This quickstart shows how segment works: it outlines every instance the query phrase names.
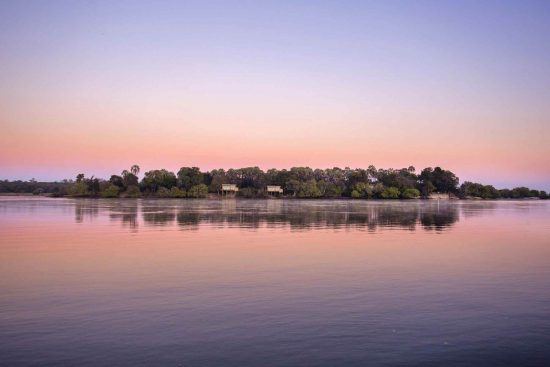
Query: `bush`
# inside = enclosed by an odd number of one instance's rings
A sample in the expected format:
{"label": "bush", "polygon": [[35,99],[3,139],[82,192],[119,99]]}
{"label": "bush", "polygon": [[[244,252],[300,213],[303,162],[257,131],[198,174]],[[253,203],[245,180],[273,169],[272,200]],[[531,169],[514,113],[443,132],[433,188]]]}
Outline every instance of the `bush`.
{"label": "bush", "polygon": [[45,191],[41,188],[35,188],[37,189],[33,190],[32,194],[35,195],[42,195],[44,192]]}
{"label": "bush", "polygon": [[68,194],[71,196],[78,197],[82,197],[90,195],[90,193],[87,186],[85,182],[81,181],[82,182],[77,182],[71,185],[68,189]]}
{"label": "bush", "polygon": [[123,194],[124,197],[131,198],[137,198],[141,197],[141,193],[139,187],[135,185],[130,185]]}
{"label": "bush", "polygon": [[402,192],[401,197],[404,199],[415,199],[420,197],[420,191],[414,188],[409,188],[407,189],[406,189]]}
{"label": "bush", "polygon": [[195,185],[190,188],[187,193],[187,197],[196,198],[206,198],[208,195],[208,187],[204,184],[198,184],[200,185]]}
{"label": "bush", "polygon": [[333,183],[322,181],[317,181],[316,185],[322,197],[327,197],[331,198],[336,197],[340,197],[342,194],[342,188],[337,185]]}
{"label": "bush", "polygon": [[113,184],[109,185],[104,191],[101,192],[101,196],[105,198],[114,198],[118,197],[120,188],[117,186]]}
{"label": "bush", "polygon": [[186,196],[186,191],[177,187],[172,187],[170,190],[170,197],[175,198],[185,198]]}
{"label": "bush", "polygon": [[383,184],[382,184],[378,182],[372,188],[372,194],[377,198],[384,198],[382,195],[383,193],[386,189]]}
{"label": "bush", "polygon": [[245,188],[243,188],[239,189],[238,194],[240,196],[246,198],[253,198],[257,196],[256,194],[256,190],[252,189],[254,188],[247,187]]}
{"label": "bush", "polygon": [[398,199],[400,195],[400,192],[398,188],[393,187],[389,187],[389,188],[384,189],[381,194],[381,197],[384,199]]}
{"label": "bush", "polygon": [[157,191],[156,192],[155,196],[161,198],[167,198],[171,197],[170,190],[164,187],[159,187]]}
{"label": "bush", "polygon": [[514,198],[522,198],[529,197],[530,193],[530,191],[528,188],[524,187],[517,187],[511,190],[511,197]]}
{"label": "bush", "polygon": [[62,197],[66,195],[66,191],[62,188],[56,187],[52,190],[51,196],[54,197]]}
{"label": "bush", "polygon": [[358,182],[360,183],[355,184],[354,188],[351,193],[352,198],[359,198],[364,197],[368,198],[372,197],[374,188],[373,187],[373,186],[367,183],[363,182]]}
{"label": "bush", "polygon": [[322,195],[314,179],[313,179],[306,182],[301,183],[298,191],[297,196],[301,198],[316,198],[321,196]]}
{"label": "bush", "polygon": [[459,192],[459,196],[463,198],[474,197],[486,199],[496,199],[502,196],[507,197],[511,195],[508,189],[508,192],[501,190],[496,190],[493,186],[489,185],[483,185],[479,183],[474,183],[466,181],[460,187]]}

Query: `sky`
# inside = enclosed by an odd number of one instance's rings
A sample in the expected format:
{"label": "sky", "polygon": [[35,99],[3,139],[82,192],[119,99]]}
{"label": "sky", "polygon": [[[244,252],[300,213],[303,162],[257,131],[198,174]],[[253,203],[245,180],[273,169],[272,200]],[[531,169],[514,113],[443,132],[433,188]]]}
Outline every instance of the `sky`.
{"label": "sky", "polygon": [[0,179],[26,179],[51,180],[75,177],[78,172],[107,178],[137,163],[144,170],[163,168],[175,170],[182,166],[197,166],[206,169],[253,166],[283,168],[306,165],[314,168],[375,166],[385,168],[441,166],[456,173],[460,179],[492,184],[500,188],[522,185],[550,190],[550,2],[546,1],[132,1],[0,1]]}

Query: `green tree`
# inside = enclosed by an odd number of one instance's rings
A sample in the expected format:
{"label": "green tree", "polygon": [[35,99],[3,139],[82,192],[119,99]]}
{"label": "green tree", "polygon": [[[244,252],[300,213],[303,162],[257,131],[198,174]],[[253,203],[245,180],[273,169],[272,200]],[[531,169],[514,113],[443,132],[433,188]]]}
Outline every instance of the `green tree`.
{"label": "green tree", "polygon": [[208,195],[208,187],[204,184],[200,184],[198,185],[192,186],[187,192],[187,197],[196,198],[206,198]]}
{"label": "green tree", "polygon": [[193,186],[205,183],[203,175],[198,167],[181,167],[177,174],[178,187],[183,189],[188,190]]}
{"label": "green tree", "polygon": [[101,189],[100,184],[100,180],[96,177],[95,179],[93,175],[90,179],[85,179],[86,186],[90,196],[96,196],[100,193]]}
{"label": "green tree", "polygon": [[299,189],[297,193],[297,196],[301,198],[317,198],[321,196],[321,193],[317,186],[316,182],[313,178],[309,180],[300,184]]}
{"label": "green tree", "polygon": [[458,191],[459,197],[464,198],[470,198],[495,199],[501,197],[501,192],[490,185],[483,185],[483,184],[466,181],[460,187]]}
{"label": "green tree", "polygon": [[290,193],[291,195],[296,196],[301,187],[301,183],[299,180],[295,179],[288,179],[290,180],[286,181],[285,186],[284,188],[286,192]]}
{"label": "green tree", "polygon": [[389,188],[385,188],[381,194],[381,197],[384,199],[399,199],[400,195],[400,192],[398,188],[394,187],[387,187]]}
{"label": "green tree", "polygon": [[167,188],[162,186],[160,187],[159,187],[155,193],[155,196],[161,198],[170,198],[171,196],[170,190]]}
{"label": "green tree", "polygon": [[170,197],[175,198],[185,198],[186,196],[186,191],[177,187],[172,187],[170,190]]}
{"label": "green tree", "polygon": [[137,198],[141,197],[141,192],[138,186],[134,185],[127,187],[126,191],[123,193],[124,197],[131,198]]}
{"label": "green tree", "polygon": [[87,185],[81,180],[80,180],[69,186],[68,191],[68,195],[71,196],[78,197],[82,197],[89,196],[90,194],[88,190]]}
{"label": "green tree", "polygon": [[329,198],[334,198],[339,197],[342,195],[343,189],[338,185],[334,183],[330,182],[323,181],[319,181],[316,183],[320,192],[320,196],[326,197]]}
{"label": "green tree", "polygon": [[373,195],[373,191],[374,187],[370,184],[365,182],[357,182],[353,187],[351,194],[352,198],[371,198]]}
{"label": "green tree", "polygon": [[404,199],[415,199],[420,197],[420,191],[414,188],[407,188],[401,193],[401,197]]}
{"label": "green tree", "polygon": [[113,185],[117,186],[119,188],[124,188],[125,186],[124,182],[122,177],[117,175],[111,175],[109,182]]}
{"label": "green tree", "polygon": [[227,183],[226,175],[224,170],[222,169],[216,169],[209,172],[209,174],[211,178],[209,187],[209,191],[211,192],[215,192],[220,193],[222,186],[222,184]]}
{"label": "green tree", "polygon": [[110,184],[106,189],[101,192],[101,196],[105,198],[114,198],[119,196],[120,188],[120,187],[113,184]]}
{"label": "green tree", "polygon": [[421,171],[420,177],[420,181],[425,184],[429,182],[434,186],[436,191],[442,193],[453,193],[457,192],[457,188],[459,181],[458,177],[450,171],[444,170],[439,167],[433,168],[429,167]]}
{"label": "green tree", "polygon": [[175,174],[164,169],[159,170],[154,170],[146,172],[142,180],[142,185],[144,189],[152,193],[156,193],[158,189],[162,187],[168,189],[168,190],[174,186],[176,186],[177,180]]}
{"label": "green tree", "polygon": [[140,171],[140,167],[138,165],[134,164],[130,169],[130,171],[133,175],[137,176],[138,175]]}
{"label": "green tree", "polygon": [[134,185],[138,185],[138,177],[133,173],[129,171],[125,170],[122,173],[122,178],[124,187],[128,187]]}

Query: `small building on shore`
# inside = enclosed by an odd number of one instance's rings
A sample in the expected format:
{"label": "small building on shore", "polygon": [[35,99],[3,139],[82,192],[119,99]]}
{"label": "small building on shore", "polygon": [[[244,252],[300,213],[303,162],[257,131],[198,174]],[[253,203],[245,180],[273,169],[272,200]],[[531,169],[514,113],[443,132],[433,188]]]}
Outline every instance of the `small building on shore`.
{"label": "small building on shore", "polygon": [[281,186],[275,185],[268,185],[267,188],[267,193],[270,194],[283,194],[283,190]]}
{"label": "small building on shore", "polygon": [[225,193],[227,195],[231,194],[232,195],[236,195],[236,194],[239,190],[236,184],[222,184],[221,193],[222,191],[222,197]]}

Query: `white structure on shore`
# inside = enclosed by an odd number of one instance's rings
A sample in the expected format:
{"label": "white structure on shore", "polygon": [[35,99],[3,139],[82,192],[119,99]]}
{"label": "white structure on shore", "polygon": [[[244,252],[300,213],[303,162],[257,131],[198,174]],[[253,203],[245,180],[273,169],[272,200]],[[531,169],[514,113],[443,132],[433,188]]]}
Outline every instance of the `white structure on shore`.
{"label": "white structure on shore", "polygon": [[235,195],[239,190],[236,184],[222,184],[221,193],[222,191],[222,197],[225,192],[226,196],[228,194],[233,194]]}
{"label": "white structure on shore", "polygon": [[275,185],[268,185],[267,188],[267,193],[270,194],[283,194],[283,190],[281,186]]}

